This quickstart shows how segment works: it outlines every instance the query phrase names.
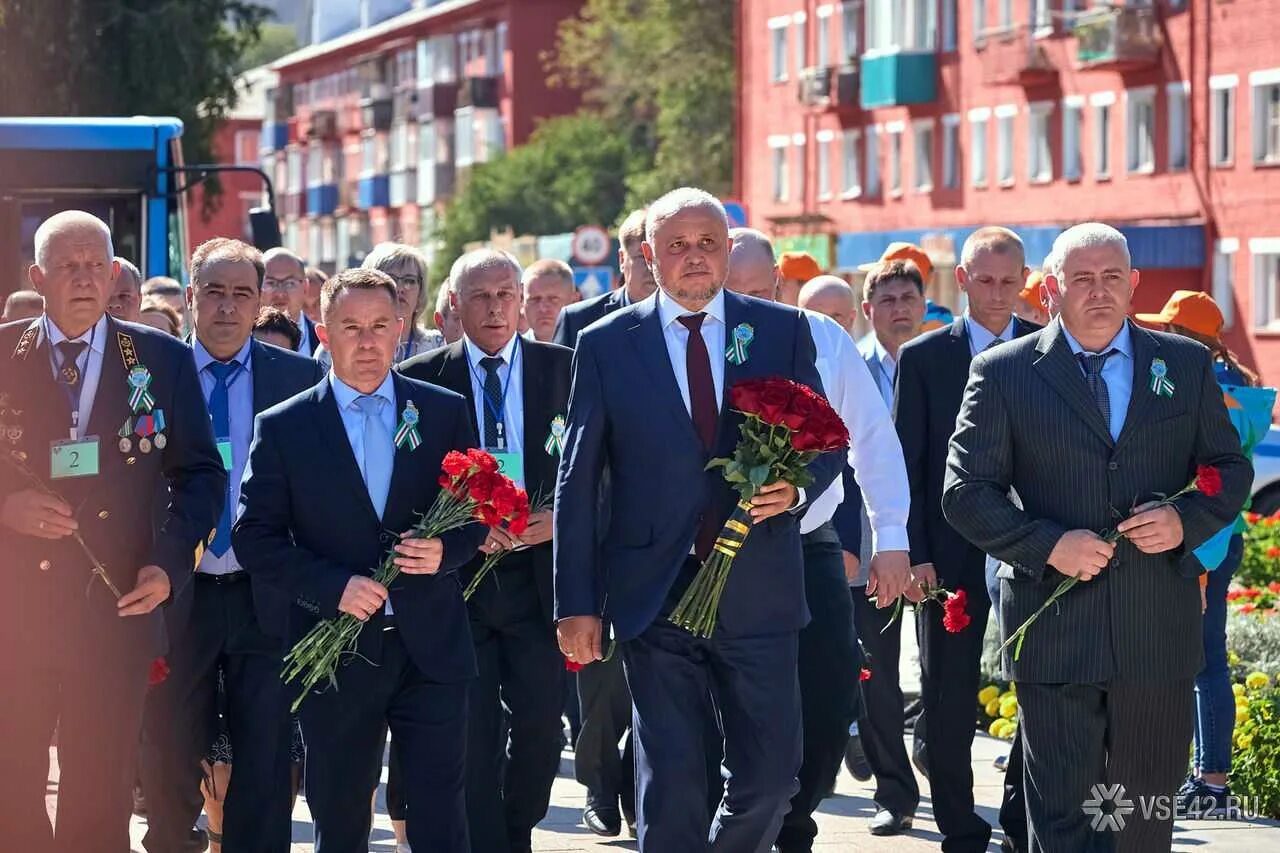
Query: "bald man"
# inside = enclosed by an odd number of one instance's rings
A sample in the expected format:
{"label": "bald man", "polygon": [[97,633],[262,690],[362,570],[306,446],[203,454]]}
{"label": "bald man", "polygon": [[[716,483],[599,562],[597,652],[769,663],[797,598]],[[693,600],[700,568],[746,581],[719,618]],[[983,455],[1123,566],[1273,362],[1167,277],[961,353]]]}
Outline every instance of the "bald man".
{"label": "bald man", "polygon": [[801,288],[798,299],[799,307],[831,318],[852,336],[857,307],[857,299],[851,286],[841,278],[831,275],[823,275],[809,281]]}
{"label": "bald man", "polygon": [[306,266],[298,255],[284,247],[276,247],[264,253],[265,274],[262,285],[263,304],[283,310],[300,328],[301,339],[296,352],[313,358],[319,345],[313,321],[304,312],[308,283]]}
{"label": "bald man", "polygon": [[38,317],[42,314],[44,307],[43,299],[39,293],[33,290],[19,290],[12,293],[6,298],[0,322],[8,322]]}
{"label": "bald man", "polygon": [[[800,522],[806,599],[813,618],[800,634],[799,676],[804,737],[799,786],[775,843],[781,853],[811,852],[818,828],[811,815],[834,783],[860,703],[855,674],[862,664],[854,636],[852,603],[849,599],[844,556],[846,547],[832,520],[844,497],[843,478],[838,478],[810,504]],[[858,364],[860,357],[845,324],[813,311],[803,311],[816,347],[816,362],[827,396],[848,425],[851,441],[847,462],[864,494],[873,522],[874,555],[870,563],[870,593],[875,593],[886,578],[904,578],[909,572],[907,545],[908,494],[902,452],[887,409],[878,403],[873,378]],[[731,246],[726,287],[736,293],[777,300],[779,273],[769,239],[755,229],[735,228],[730,231]],[[838,296],[834,283],[844,283],[828,275],[813,288],[828,302]]]}
{"label": "bald man", "polygon": [[[165,652],[161,605],[180,592],[220,514],[227,481],[189,347],[169,336],[105,314],[118,272],[107,225],[86,212],[70,211],[55,215],[37,228],[30,281],[45,299],[45,311],[38,319],[0,325],[0,417],[4,459],[23,466],[0,464],[0,571],[22,598],[0,622],[0,677],[9,700],[0,704],[4,796],[0,796],[0,851],[128,852],[131,788],[150,662]],[[59,774],[56,835],[46,809],[50,739],[57,725]],[[94,575],[90,549],[111,582]]]}

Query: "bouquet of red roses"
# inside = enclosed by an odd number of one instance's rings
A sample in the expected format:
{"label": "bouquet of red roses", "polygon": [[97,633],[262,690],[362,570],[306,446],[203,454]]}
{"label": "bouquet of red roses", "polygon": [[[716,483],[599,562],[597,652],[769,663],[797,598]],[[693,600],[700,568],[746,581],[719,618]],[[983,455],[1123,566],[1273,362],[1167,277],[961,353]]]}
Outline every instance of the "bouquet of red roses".
{"label": "bouquet of red roses", "polygon": [[[470,448],[466,453],[451,450],[442,461],[441,489],[432,505],[412,529],[413,538],[433,538],[476,521],[492,527],[505,522],[514,530],[523,531],[528,519],[528,497],[510,479],[499,473],[499,463],[488,452]],[[355,654],[359,635],[364,623],[349,613],[319,621],[285,656],[283,678],[286,683],[301,681],[301,689],[291,709],[295,713],[315,685],[325,682],[336,689],[336,671],[342,656]],[[395,562],[397,553],[391,550],[371,577],[386,588],[401,571]]]}
{"label": "bouquet of red roses", "polygon": [[846,425],[824,397],[806,386],[780,377],[742,381],[730,390],[730,407],[746,416],[732,458],[712,458],[706,469],[723,468],[723,477],[741,495],[730,518],[725,522],[712,551],[669,618],[671,622],[704,638],[710,636],[716,623],[718,606],[730,569],[751,528],[751,498],[764,486],[782,481],[803,489],[813,483],[808,467],[820,453],[847,448],[850,439]]}
{"label": "bouquet of red roses", "polygon": [[[1208,497],[1215,497],[1222,492],[1221,474],[1215,466],[1197,466],[1196,475],[1190,483],[1175,493],[1139,508],[1144,512],[1163,506],[1170,506],[1179,498],[1193,492],[1198,491]],[[1048,609],[1079,582],[1079,577],[1073,576],[1062,580],[1044,603],[1024,622],[1005,639],[997,651],[1001,653],[1012,644],[1014,647],[1013,658],[1018,661],[1028,628]],[[1116,542],[1124,535],[1115,529],[1111,529],[1101,534],[1101,538],[1110,543]]]}

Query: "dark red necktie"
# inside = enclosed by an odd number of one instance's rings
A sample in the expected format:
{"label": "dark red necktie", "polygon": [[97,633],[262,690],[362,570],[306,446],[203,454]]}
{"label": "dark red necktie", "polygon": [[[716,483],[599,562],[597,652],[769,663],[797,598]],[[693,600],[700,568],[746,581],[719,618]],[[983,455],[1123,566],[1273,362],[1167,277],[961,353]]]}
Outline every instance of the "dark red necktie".
{"label": "dark red necktie", "polygon": [[[699,313],[680,317],[678,321],[689,331],[686,349],[686,367],[691,415],[695,428],[707,453],[712,451],[718,429],[718,411],[708,351],[700,330],[706,314]],[[715,519],[711,513],[704,512],[695,540],[695,553],[703,561],[710,554],[721,525]]]}

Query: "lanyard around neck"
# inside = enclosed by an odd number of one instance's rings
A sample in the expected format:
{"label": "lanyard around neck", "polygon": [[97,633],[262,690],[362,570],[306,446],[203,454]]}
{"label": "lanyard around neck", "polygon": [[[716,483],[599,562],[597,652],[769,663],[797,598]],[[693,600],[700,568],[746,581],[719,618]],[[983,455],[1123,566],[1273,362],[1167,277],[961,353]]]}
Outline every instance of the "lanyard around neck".
{"label": "lanyard around neck", "polygon": [[508,375],[502,385],[501,395],[495,403],[485,389],[485,378],[471,361],[469,351],[464,348],[470,370],[479,383],[481,390],[481,396],[487,409],[492,416],[495,423],[499,428],[499,439],[505,446],[505,404],[511,380],[516,370],[516,365],[521,355],[522,348],[520,336],[516,334],[511,362],[508,366]]}

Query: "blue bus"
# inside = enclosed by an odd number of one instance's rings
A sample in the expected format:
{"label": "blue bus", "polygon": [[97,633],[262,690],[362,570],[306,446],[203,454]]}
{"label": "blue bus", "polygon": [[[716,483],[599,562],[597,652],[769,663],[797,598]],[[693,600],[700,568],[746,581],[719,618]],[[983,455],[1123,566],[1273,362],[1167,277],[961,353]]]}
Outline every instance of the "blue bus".
{"label": "blue bus", "polygon": [[56,212],[76,208],[96,214],[111,227],[116,254],[136,263],[145,278],[162,275],[185,281],[189,252],[185,190],[213,173],[241,167],[184,166],[181,151],[182,121],[173,117],[139,117],[125,118],[0,118],[0,295],[27,286],[26,270],[32,261],[34,233],[39,223]]}

